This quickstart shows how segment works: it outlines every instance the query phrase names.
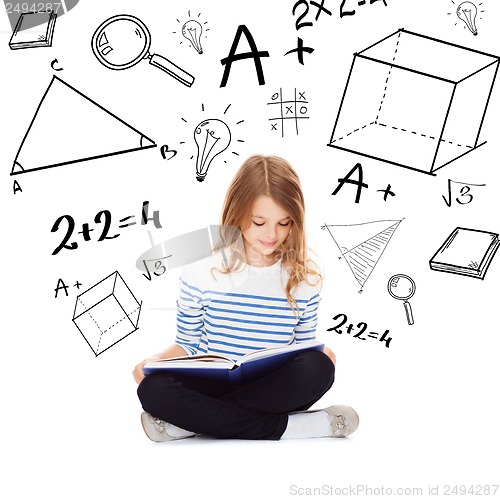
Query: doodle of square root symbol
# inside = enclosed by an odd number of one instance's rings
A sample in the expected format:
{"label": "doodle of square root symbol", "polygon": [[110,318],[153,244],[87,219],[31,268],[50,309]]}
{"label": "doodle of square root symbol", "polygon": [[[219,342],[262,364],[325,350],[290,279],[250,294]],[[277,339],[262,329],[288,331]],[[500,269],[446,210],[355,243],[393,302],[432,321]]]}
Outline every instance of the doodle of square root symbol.
{"label": "doodle of square root symbol", "polygon": [[499,65],[499,57],[463,47],[400,29],[395,33],[381,40],[359,53],[355,54],[330,141],[329,146],[429,174],[435,175],[435,171],[484,144],[478,141]]}
{"label": "doodle of square root symbol", "polygon": [[138,329],[138,324],[141,306],[123,279],[118,272],[114,272],[77,297],[73,318],[73,321],[96,356],[102,353]]}

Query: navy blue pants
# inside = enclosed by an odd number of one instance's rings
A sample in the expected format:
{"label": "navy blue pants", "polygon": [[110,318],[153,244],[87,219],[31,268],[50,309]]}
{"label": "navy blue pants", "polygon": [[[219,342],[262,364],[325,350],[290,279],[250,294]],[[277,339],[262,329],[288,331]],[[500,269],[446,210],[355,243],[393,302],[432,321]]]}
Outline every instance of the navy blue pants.
{"label": "navy blue pants", "polygon": [[148,375],[139,384],[138,395],[144,410],[153,416],[187,430],[200,434],[221,438],[279,440],[287,426],[289,412],[307,410],[327,392],[334,382],[335,366],[328,356],[321,351],[312,350],[299,353],[284,366],[257,380],[243,384],[234,384],[197,378],[174,373],[159,372]]}

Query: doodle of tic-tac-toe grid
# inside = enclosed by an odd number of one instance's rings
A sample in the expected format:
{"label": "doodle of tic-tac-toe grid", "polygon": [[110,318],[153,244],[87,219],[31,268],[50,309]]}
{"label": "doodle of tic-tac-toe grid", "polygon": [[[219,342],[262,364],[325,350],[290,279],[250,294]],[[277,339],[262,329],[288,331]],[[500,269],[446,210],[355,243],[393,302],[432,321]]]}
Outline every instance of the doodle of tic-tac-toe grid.
{"label": "doodle of tic-tac-toe grid", "polygon": [[499,57],[400,29],[395,33],[381,40],[359,53],[355,54],[329,145],[336,148],[430,174],[480,146],[479,137],[492,91],[499,64]]}
{"label": "doodle of tic-tac-toe grid", "polygon": [[138,329],[138,324],[141,306],[123,279],[118,272],[114,272],[77,297],[73,319],[75,324],[96,356],[100,354]]}
{"label": "doodle of tic-tac-toe grid", "polygon": [[282,137],[285,137],[285,122],[293,123],[296,135],[299,135],[299,120],[310,119],[307,115],[308,109],[307,105],[309,104],[305,96],[305,91],[298,91],[295,87],[294,90],[293,98],[283,100],[283,91],[281,87],[279,92],[275,92],[267,104],[271,109],[272,117],[267,120],[270,121],[272,131],[278,131],[278,122],[281,122],[280,128]]}

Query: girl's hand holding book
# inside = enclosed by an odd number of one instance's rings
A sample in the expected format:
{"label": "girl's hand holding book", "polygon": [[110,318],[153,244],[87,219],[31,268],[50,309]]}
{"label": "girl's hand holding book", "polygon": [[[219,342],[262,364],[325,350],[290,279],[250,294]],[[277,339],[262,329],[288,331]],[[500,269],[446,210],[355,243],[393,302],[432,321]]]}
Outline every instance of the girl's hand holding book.
{"label": "girl's hand holding book", "polygon": [[334,352],[330,349],[328,347],[324,346],[323,352],[330,358],[334,365],[336,364],[336,356]]}
{"label": "girl's hand holding book", "polygon": [[136,365],[132,373],[136,382],[139,384],[145,376],[143,372],[143,368],[146,363],[150,361],[157,360],[164,358],[169,358],[178,357],[186,355],[186,352],[183,348],[176,344],[173,344],[163,351],[148,358],[142,361]]}
{"label": "girl's hand holding book", "polygon": [[147,358],[142,361],[136,365],[132,373],[135,380],[137,384],[139,384],[145,376],[142,369],[143,367],[148,361],[153,360],[153,358]]}

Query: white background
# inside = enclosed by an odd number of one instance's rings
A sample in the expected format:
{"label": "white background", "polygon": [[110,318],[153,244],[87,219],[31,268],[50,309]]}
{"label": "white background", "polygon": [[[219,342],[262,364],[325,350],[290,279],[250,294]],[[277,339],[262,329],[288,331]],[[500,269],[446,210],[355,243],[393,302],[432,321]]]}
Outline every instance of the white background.
{"label": "white background", "polygon": [[[327,147],[354,54],[401,28],[499,56],[499,2],[483,0],[476,38],[453,16],[456,6],[449,0],[389,0],[361,6],[348,0],[345,7],[356,10],[355,16],[339,18],[339,0],[327,0],[324,5],[334,13],[314,19],[316,9],[311,7],[307,18],[314,26],[296,31],[291,1],[140,2],[83,0],[56,22],[52,47],[12,51],[8,45],[11,34],[7,16],[0,16],[1,99],[0,198],[4,222],[1,235],[2,276],[0,369],[2,382],[1,451],[4,461],[1,485],[6,497],[199,497],[209,489],[225,497],[289,497],[294,485],[301,488],[364,486],[375,487],[421,487],[425,496],[430,486],[450,484],[483,485],[499,483],[498,309],[500,260],[494,259],[484,281],[430,270],[428,261],[453,228],[460,226],[498,232],[500,88],[494,87],[481,135],[487,144],[430,176]],[[136,258],[150,247],[149,229],[155,243],[217,222],[226,188],[243,159],[256,152],[286,157],[300,174],[306,199],[308,239],[326,273],[318,334],[338,355],[336,384],[316,406],[345,403],[355,407],[361,418],[358,431],[349,438],[270,442],[219,441],[201,438],[155,445],[144,436],[139,419],[140,409],[131,372],[137,362],[174,341],[177,273],[174,269],[148,282],[135,267]],[[159,147],[10,177],[13,160],[38,104],[54,73],[155,141],[179,152],[171,161],[162,159]],[[138,330],[96,358],[72,322],[77,280],[83,284],[80,293],[117,269],[143,305]],[[137,16],[150,28],[152,52],[168,57],[197,78],[190,89],[144,61],[127,71],[112,71],[99,64],[89,47],[93,32],[107,17],[123,13]],[[362,293],[323,224],[356,224],[375,220],[404,218]],[[203,184],[195,180],[193,128],[207,117],[225,120],[234,140],[212,165]],[[73,234],[79,249],[51,255],[65,230],[51,233],[53,222],[63,213],[74,217],[78,230],[104,208],[111,212],[118,239],[99,242]],[[288,125],[284,137],[270,129],[268,101],[281,87],[286,97],[296,88],[308,96],[308,119],[299,124],[299,135]],[[239,24],[249,28],[259,49],[271,54],[262,60],[266,84],[259,87],[252,60],[233,63],[227,87],[220,88],[223,70],[220,60],[228,54]],[[418,285],[411,303],[416,324],[408,326],[402,303],[390,298],[385,287],[390,276],[399,273],[411,275]],[[346,314],[350,323],[366,322],[370,331],[392,333],[390,348],[372,338],[365,341],[327,331],[338,313]],[[199,56],[180,34],[182,23],[199,15],[209,29],[202,41],[204,53]],[[487,185],[474,191],[473,203],[445,205],[449,179]],[[144,200],[159,212],[163,229],[138,225],[118,230],[118,219],[133,214],[138,222]],[[358,161],[362,163],[365,183],[360,203],[354,204],[355,186],[345,185],[336,197],[331,195],[338,183]],[[315,50],[301,67],[295,55],[283,55],[296,46],[297,36]],[[94,123],[58,123],[85,130],[91,138]],[[54,291],[60,278],[68,285],[69,296]],[[389,183],[396,195],[384,201],[381,192]],[[48,148],[61,147],[56,126]],[[55,73],[50,64],[55,57],[63,71]],[[13,181],[18,180],[23,192],[13,193]],[[248,50],[243,37],[238,52]]]}

